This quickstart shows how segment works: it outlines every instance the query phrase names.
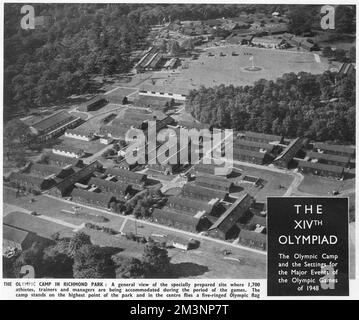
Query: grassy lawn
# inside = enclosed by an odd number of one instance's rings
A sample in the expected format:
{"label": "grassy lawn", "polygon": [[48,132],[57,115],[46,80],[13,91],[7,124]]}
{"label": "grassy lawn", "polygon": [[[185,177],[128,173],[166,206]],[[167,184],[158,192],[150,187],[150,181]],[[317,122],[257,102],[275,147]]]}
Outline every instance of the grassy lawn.
{"label": "grassy lawn", "polygon": [[63,144],[67,146],[83,149],[86,153],[93,154],[107,147],[107,145],[102,144],[99,139],[90,141],[85,141],[77,139],[65,137],[66,136],[61,136],[62,144]]}
{"label": "grassy lawn", "polygon": [[346,190],[353,189],[355,185],[355,179],[351,179],[340,181],[334,179],[316,176],[314,175],[305,175],[303,182],[299,185],[298,190],[307,193],[320,196],[331,196],[333,190],[338,190],[341,192]]}
{"label": "grassy lawn", "polygon": [[[183,69],[179,75],[167,75],[156,82],[190,89],[195,89],[201,86],[210,87],[222,84],[228,85],[232,84],[237,86],[242,85],[251,85],[256,81],[263,78],[268,80],[275,79],[285,73],[293,72],[297,73],[301,71],[309,72],[315,74],[323,73],[328,67],[326,60],[322,59],[321,64],[315,61],[313,53],[304,52],[273,50],[254,48],[242,46],[235,46],[231,47],[226,47],[212,48],[207,50],[196,60],[190,60],[188,69]],[[262,69],[254,72],[243,69],[252,65],[248,54],[252,54],[254,58],[254,64]],[[215,56],[207,56],[210,51]],[[236,52],[237,56],[231,56],[232,52]],[[221,51],[225,56],[220,56]]]}
{"label": "grassy lawn", "polygon": [[177,196],[181,193],[182,189],[183,188],[179,188],[176,187],[168,189],[165,193],[165,195],[170,196],[172,195]]}
{"label": "grassy lawn", "polygon": [[[169,254],[172,262],[178,270],[178,276],[190,278],[194,277],[199,278],[265,278],[266,262],[265,256],[261,255],[237,248],[230,248],[233,257],[240,258],[242,262],[236,262],[223,259],[223,245],[211,241],[201,240],[201,246],[197,249],[186,252],[176,249],[169,249]],[[30,210],[34,210],[42,214],[60,219],[67,222],[78,225],[85,221],[75,217],[69,217],[61,213],[62,209],[73,211],[71,204],[67,204],[55,199],[44,196],[33,197],[36,199],[33,203],[28,202],[31,196],[16,198],[11,191],[4,191],[4,200],[9,203],[12,203]],[[142,255],[144,245],[136,242],[130,241],[120,236],[110,236],[104,233],[86,229],[82,229],[91,236],[93,243],[109,247],[115,247],[123,250],[119,254],[140,258]],[[167,231],[159,227],[146,225],[139,220],[137,223],[137,233],[143,235],[149,236],[155,234],[159,234],[166,235],[166,241],[170,241],[174,237],[178,236],[184,238],[189,238],[188,236],[184,236],[179,232]],[[119,230],[125,218],[124,216],[115,216],[103,214],[111,220],[103,224],[114,229]],[[123,232],[135,232],[135,222],[127,219]],[[97,214],[96,210],[83,209],[87,212]]]}
{"label": "grassy lawn", "polygon": [[[127,107],[122,107],[121,105],[112,103],[110,103],[97,110],[88,112],[90,113],[90,114],[95,116],[101,114],[101,117],[103,113],[109,113],[113,111],[115,113],[116,113],[120,110],[122,110],[118,108],[123,108],[125,109]],[[107,114],[103,115],[106,116]]]}
{"label": "grassy lawn", "polygon": [[[222,253],[223,249],[223,245],[210,241],[200,239],[200,248],[185,252],[175,248],[169,250],[169,254],[172,258],[171,262],[182,266],[188,264],[189,269],[203,269],[203,273],[200,274],[186,275],[187,277],[206,278],[264,278],[266,273],[266,256],[235,248],[228,248],[232,252],[231,257],[241,258],[241,263],[223,259],[224,255]],[[137,223],[137,233],[146,236],[151,236],[159,241],[162,240],[168,242],[175,237],[180,237],[184,239],[189,239],[190,237],[171,231],[170,232],[153,226],[142,224],[140,220]],[[135,222],[128,220],[123,231],[131,232],[135,232]],[[154,234],[164,235],[166,237],[155,237]]]}
{"label": "grassy lawn", "polygon": [[[54,199],[42,195],[38,196],[24,196],[17,198],[6,189],[4,189],[4,202],[11,204],[13,204],[31,211],[35,211],[41,214],[52,217],[57,218],[72,224],[79,225],[84,222],[89,222],[82,217],[70,216],[61,212],[61,210],[73,211],[73,205]],[[104,215],[112,221],[112,217],[94,210],[88,209],[87,208],[82,211],[95,215],[97,214]],[[120,224],[122,223],[123,219],[120,215],[117,219],[121,222],[117,222]],[[103,224],[110,226],[110,222]],[[30,203],[32,197],[35,201]]]}
{"label": "grassy lawn", "polygon": [[125,85],[123,86],[125,87],[120,87],[106,95],[108,97],[117,97],[122,98],[122,97],[130,95],[131,94],[138,90],[135,88],[130,88]]}
{"label": "grassy lawn", "polygon": [[70,114],[76,117],[79,117],[84,120],[88,119],[87,118],[87,114],[82,112],[73,112]]}
{"label": "grassy lawn", "polygon": [[140,86],[143,82],[153,76],[153,72],[145,72],[147,73],[142,73],[133,75],[131,78],[126,79],[126,81],[119,81],[118,84],[122,86],[131,87],[136,87]]}

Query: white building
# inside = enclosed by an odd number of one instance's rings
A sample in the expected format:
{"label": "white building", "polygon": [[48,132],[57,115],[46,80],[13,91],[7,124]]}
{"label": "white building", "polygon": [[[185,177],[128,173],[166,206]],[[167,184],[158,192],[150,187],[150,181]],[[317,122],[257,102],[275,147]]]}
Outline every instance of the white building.
{"label": "white building", "polygon": [[189,241],[176,237],[176,238],[172,240],[172,246],[179,249],[184,250],[186,250],[186,252],[189,248]]}
{"label": "white building", "polygon": [[260,37],[254,37],[251,42],[253,45],[262,47],[266,48],[275,49],[279,48],[284,44],[284,40],[283,39]]}
{"label": "white building", "polygon": [[145,84],[141,86],[139,93],[140,96],[151,96],[156,97],[171,98],[175,100],[181,101],[185,101],[187,96],[189,92],[189,89],[182,88],[166,85],[159,85]]}
{"label": "white building", "polygon": [[67,130],[65,133],[65,137],[81,140],[85,141],[89,141],[93,140],[94,136],[93,133],[90,133],[82,132],[78,130]]}
{"label": "white building", "polygon": [[85,153],[82,149],[74,148],[67,146],[61,145],[59,146],[54,146],[52,150],[53,153],[56,154],[72,158],[81,158]]}

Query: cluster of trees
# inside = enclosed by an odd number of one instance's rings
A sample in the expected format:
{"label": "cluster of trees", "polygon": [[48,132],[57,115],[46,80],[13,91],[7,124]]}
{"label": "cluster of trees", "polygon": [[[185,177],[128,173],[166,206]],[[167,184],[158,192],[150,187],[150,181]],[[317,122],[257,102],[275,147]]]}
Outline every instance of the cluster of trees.
{"label": "cluster of trees", "polygon": [[160,207],[164,205],[167,199],[161,192],[159,189],[146,189],[136,194],[134,197],[133,197],[125,202],[126,203],[120,202],[111,202],[110,207],[113,212],[119,213],[127,215],[132,214],[139,219],[145,218],[149,218],[152,212],[152,208],[156,207]]}
{"label": "cluster of trees", "polygon": [[59,143],[57,140],[53,140],[41,141],[35,138],[38,136],[31,131],[29,126],[17,118],[15,118],[5,122],[3,131],[4,133],[3,139],[4,155],[4,159],[6,162],[6,166],[14,167],[12,166],[20,167],[24,166],[28,160],[28,156],[32,154],[33,151],[38,152],[46,148],[51,148],[53,144]]}
{"label": "cluster of trees", "polygon": [[159,189],[145,189],[125,203],[126,208],[125,213],[133,213],[136,218],[147,218],[151,216],[152,207],[159,207],[165,204],[166,198]]}
{"label": "cluster of trees", "polygon": [[9,162],[14,162],[16,166],[20,167],[25,165],[26,161],[25,146],[27,146],[32,139],[33,136],[28,126],[18,119],[13,119],[6,123],[3,130],[4,134],[3,138],[4,148],[4,159]]}
{"label": "cluster of trees", "polygon": [[58,235],[54,235],[55,244],[46,247],[42,244],[35,242],[29,249],[22,251],[19,255],[9,259],[4,257],[3,264],[4,277],[9,278],[18,278],[22,277],[22,266],[29,265],[34,268],[35,278],[117,278],[132,278],[165,277],[169,275],[170,271],[170,259],[168,256],[167,250],[150,239],[147,243],[145,247],[142,259],[127,258],[114,254],[114,250],[109,250],[112,248],[102,247],[92,244],[90,236],[82,232],[78,232],[71,238],[59,238]]}
{"label": "cluster of trees", "polygon": [[131,51],[144,41],[148,31],[148,25],[138,22],[131,13],[137,6],[122,4],[117,5],[103,4],[34,4],[35,16],[47,16],[51,18],[49,25],[37,26],[33,29],[23,30],[20,24],[21,17],[20,10],[21,4],[7,4],[5,8],[4,49],[4,95],[5,119],[10,118],[21,111],[40,106],[45,106],[73,94],[79,94],[90,91],[92,87],[91,79],[93,74],[109,75],[118,72],[126,72],[130,70],[132,63],[130,56]]}
{"label": "cluster of trees", "polygon": [[172,273],[170,259],[167,251],[163,245],[159,245],[150,238],[149,239],[145,246],[143,256],[142,254],[142,259],[131,258],[127,258],[122,256],[115,256],[113,260],[116,266],[116,278],[170,278]]}
{"label": "cluster of trees", "polygon": [[341,48],[337,48],[334,50],[329,46],[327,46],[323,48],[322,52],[323,56],[340,62],[351,62],[355,63],[356,59],[356,48],[352,47],[347,51]]}
{"label": "cluster of trees", "polygon": [[269,14],[275,11],[283,13],[288,10],[288,6],[286,5],[251,4],[170,4],[155,4],[157,5],[149,4],[147,5],[143,4],[138,9],[133,11],[131,15],[136,16],[136,20],[140,21],[140,23],[155,24],[159,24],[165,22],[179,20],[203,20],[220,18],[225,17],[236,17],[243,13],[248,14],[260,13]]}
{"label": "cluster of trees", "polygon": [[290,138],[302,136],[318,141],[332,140],[339,142],[355,143],[355,74],[339,76],[335,73],[328,71],[320,75],[315,75],[303,72],[285,74],[275,81],[261,79],[251,86],[242,86],[238,87],[221,85],[216,87],[210,88],[201,87],[200,89],[191,91],[187,100],[186,109],[198,120],[218,128],[232,128],[236,130],[248,130],[265,133],[280,134]]}
{"label": "cluster of trees", "polygon": [[[125,140],[120,140],[119,142],[114,144],[112,148],[106,150],[102,155],[105,158],[109,158],[114,156],[117,155],[118,151],[119,151],[126,146],[126,144]],[[122,160],[122,157],[121,159],[118,160]]]}

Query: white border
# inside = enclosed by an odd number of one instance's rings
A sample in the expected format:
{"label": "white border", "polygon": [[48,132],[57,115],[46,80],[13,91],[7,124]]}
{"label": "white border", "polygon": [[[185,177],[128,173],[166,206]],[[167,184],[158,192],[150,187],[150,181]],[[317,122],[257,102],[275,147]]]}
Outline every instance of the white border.
{"label": "white border", "polygon": [[[288,1],[279,0],[271,2],[261,0],[229,1],[215,1],[211,0],[203,1],[194,0],[190,1],[180,1],[176,0],[168,1],[152,1],[148,0],[136,1],[121,1],[107,0],[102,3],[157,3],[161,4],[168,3],[172,3],[184,4],[188,3],[205,4],[231,4],[235,3],[252,4],[288,4],[292,5],[299,4],[321,5],[330,4],[337,5],[338,1],[329,0],[325,1],[319,0],[314,3],[311,1]],[[321,296],[299,297],[266,297],[263,299],[278,300],[286,299],[291,300],[320,300],[324,299],[331,300],[338,299],[342,300],[351,299],[359,299],[359,245],[356,245],[355,253],[356,265],[356,280],[350,280],[350,297],[325,297]],[[1,1],[1,15],[0,22],[2,27],[0,56],[1,64],[0,90],[1,92],[1,101],[3,101],[3,62],[4,24],[4,3],[91,3],[100,3],[102,2],[97,0],[77,1],[47,1],[41,0],[31,1],[27,0],[17,1],[12,0],[8,1]],[[0,149],[0,171],[2,177],[3,175],[3,130],[1,130]],[[0,280],[0,299],[10,299],[15,298],[8,296],[6,291],[3,286],[3,280]],[[342,1],[340,5],[350,4],[351,5],[357,5],[356,10],[356,16],[358,22],[358,1]],[[357,225],[357,217],[355,224],[355,230],[356,244],[359,244],[359,231]],[[356,126],[356,154],[358,154],[359,147],[358,145],[359,131],[358,126]],[[260,281],[265,294],[266,294],[266,280],[253,279],[253,281]],[[226,279],[217,279],[207,280],[200,280],[204,282],[211,281],[221,281],[229,283],[232,280]],[[356,96],[358,100],[358,73],[356,72]],[[157,281],[161,281],[161,279],[142,280],[134,280],[135,282],[140,281],[147,281],[152,282]],[[0,195],[1,203],[3,200],[2,183],[0,189]],[[356,204],[357,208],[359,205],[358,198],[358,193],[355,194]],[[2,228],[0,228],[0,243],[2,249]],[[3,124],[3,113],[1,111],[0,119],[2,127]],[[166,282],[177,282],[180,280],[166,279]],[[356,166],[356,177],[358,177],[359,171],[358,166]],[[355,182],[356,191],[358,188],[358,178]],[[238,279],[238,281],[252,281],[248,279]],[[356,123],[358,123],[358,112],[356,112]],[[0,275],[2,275],[2,264],[0,264]],[[196,280],[186,279],[182,279],[189,282]],[[357,54],[356,61],[358,61],[359,54],[357,49]],[[44,280],[42,279],[34,281],[39,282]],[[72,282],[75,279],[67,279]],[[358,40],[358,33],[355,38]],[[359,104],[356,101],[356,106]]]}

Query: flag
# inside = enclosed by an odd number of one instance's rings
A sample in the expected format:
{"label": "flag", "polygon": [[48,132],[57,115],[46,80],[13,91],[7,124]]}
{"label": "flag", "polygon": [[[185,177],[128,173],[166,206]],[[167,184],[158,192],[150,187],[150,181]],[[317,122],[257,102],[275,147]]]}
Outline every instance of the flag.
{"label": "flag", "polygon": [[252,54],[249,58],[250,61],[253,61],[253,57]]}

